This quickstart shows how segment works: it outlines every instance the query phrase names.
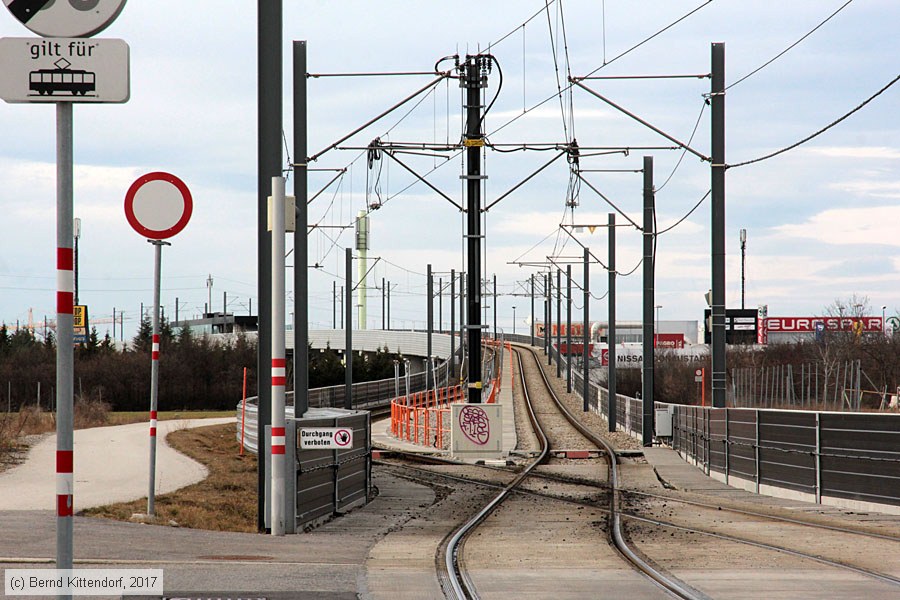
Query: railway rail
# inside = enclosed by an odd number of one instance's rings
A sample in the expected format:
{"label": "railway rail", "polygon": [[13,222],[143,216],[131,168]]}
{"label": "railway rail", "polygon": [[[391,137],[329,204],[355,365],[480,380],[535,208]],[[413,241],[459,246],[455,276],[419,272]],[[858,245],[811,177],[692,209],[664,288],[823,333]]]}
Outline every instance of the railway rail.
{"label": "railway rail", "polygon": [[[537,409],[530,399],[522,365],[522,350],[516,352],[522,386],[528,408],[529,419],[538,437],[541,450],[536,458],[526,465],[512,480],[504,484],[500,492],[461,526],[448,535],[439,553],[443,563],[440,576],[447,598],[472,599],[481,597],[468,571],[464,559],[465,543],[476,530],[510,494],[521,488],[537,467],[548,460],[552,446],[543,422],[551,417],[546,409]],[[615,491],[618,484],[617,463],[614,449],[601,438],[583,426],[562,406],[548,382],[544,379],[545,388],[556,407],[557,415],[564,417],[577,434],[595,448],[601,450],[607,467],[607,477],[612,493],[607,494],[611,541],[621,556],[656,584],[677,598],[703,598],[701,594],[646,562],[630,547],[622,533],[622,526],[619,514],[619,502]],[[566,433],[565,438],[567,447],[573,443],[573,436]],[[535,362],[540,362],[535,353],[528,351]]]}
{"label": "railway rail", "polygon": [[[817,522],[806,516],[802,518],[775,514],[766,510],[751,510],[697,497],[687,498],[671,493],[653,493],[622,487],[618,471],[615,450],[603,439],[581,425],[578,418],[569,412],[554,394],[537,357],[528,349],[516,348],[523,393],[529,396],[522,366],[522,352],[529,352],[540,369],[545,387],[573,428],[581,430],[579,435],[604,451],[607,478],[577,477],[537,470],[538,466],[548,464],[551,448],[560,448],[555,432],[548,437],[540,422],[548,417],[546,408],[530,409],[529,418],[540,440],[541,452],[524,466],[506,467],[460,463],[436,457],[415,457],[416,461],[441,466],[411,466],[403,453],[387,454],[378,462],[401,476],[434,482],[451,482],[455,485],[473,485],[499,492],[460,527],[447,536],[438,558],[445,595],[450,598],[480,598],[475,579],[467,570],[465,544],[497,508],[511,497],[525,497],[562,502],[600,512],[607,517],[609,539],[621,555],[671,596],[682,598],[707,598],[700,583],[690,584],[691,577],[671,575],[680,568],[670,557],[656,555],[657,548],[642,543],[649,527],[655,529],[657,538],[664,537],[663,531],[701,537],[719,544],[735,544],[817,565],[821,568],[838,569],[869,580],[884,590],[900,590],[900,574],[881,567],[878,557],[900,551],[900,532],[869,531],[868,526],[849,527]],[[855,538],[873,548],[869,556],[844,556],[841,551],[847,538]],[[678,512],[660,516],[661,507],[674,505],[690,508],[695,513],[686,518]],[[547,492],[539,482],[557,482],[554,492]],[[823,536],[830,536],[826,549],[817,543]],[[767,540],[774,528],[778,528],[777,539]],[[571,438],[563,447],[572,447]]]}

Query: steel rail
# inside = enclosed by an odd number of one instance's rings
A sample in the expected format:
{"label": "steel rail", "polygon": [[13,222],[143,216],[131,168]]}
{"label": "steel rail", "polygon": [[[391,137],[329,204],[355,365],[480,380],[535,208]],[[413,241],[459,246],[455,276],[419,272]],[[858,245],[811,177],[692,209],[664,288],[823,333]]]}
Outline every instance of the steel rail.
{"label": "steel rail", "polygon": [[[582,424],[561,402],[552,388],[543,369],[541,362],[532,348],[523,348],[531,353],[537,364],[543,381],[558,408],[573,427],[607,453],[609,469],[609,479],[611,487],[611,503],[610,507],[611,525],[611,535],[616,548],[628,562],[666,591],[680,598],[693,600],[706,597],[684,583],[663,573],[645,561],[633,551],[625,540],[622,531],[619,503],[619,492],[617,462],[617,455],[609,443]],[[583,382],[584,386],[589,383]]]}
{"label": "steel rail", "polygon": [[448,574],[448,582],[451,589],[446,591],[454,594],[449,597],[461,600],[478,598],[475,588],[459,561],[465,538],[482,522],[490,515],[493,511],[528,475],[532,470],[546,459],[549,451],[549,443],[545,434],[538,424],[527,392],[520,354],[516,353],[519,366],[521,386],[526,399],[529,416],[539,440],[541,451],[538,457],[528,465],[525,469],[492,500],[473,517],[454,532],[447,545],[445,556],[445,567]]}
{"label": "steel rail", "polygon": [[816,562],[828,566],[846,570],[878,580],[896,586],[900,586],[900,578],[841,562],[831,560],[823,557],[777,545],[760,542],[739,537],[681,525],[628,513],[622,513],[626,518],[645,523],[692,533],[696,533],[723,540],[747,545],[763,549],[782,553]]}
{"label": "steel rail", "polygon": [[[633,513],[621,512],[625,518],[653,525],[702,535],[734,543],[743,544],[816,562],[831,567],[850,571],[895,586],[900,585],[900,579],[893,576],[843,562],[831,560],[823,557],[783,546],[775,545],[726,534],[681,525],[668,521],[644,517]],[[385,467],[410,470],[432,477],[492,489],[503,489],[505,484],[478,480],[404,465],[378,461]],[[551,499],[573,505],[597,509],[609,515],[611,510],[597,507],[593,502],[587,502],[547,493],[516,489],[515,493],[537,498]],[[503,471],[494,467],[456,462],[455,466],[466,466]],[[564,481],[573,485],[596,488],[592,482]]]}
{"label": "steel rail", "polygon": [[[894,542],[900,542],[900,536],[885,534],[864,530],[825,524],[796,518],[728,506],[720,503],[715,504],[682,498],[671,495],[640,491],[621,487],[618,492],[627,496],[636,496],[661,500],[718,511],[753,517],[802,527],[806,527],[878,540]],[[476,466],[481,469],[510,474],[515,474],[516,466],[500,466],[480,464],[474,465],[437,456],[386,449],[382,452],[385,459],[393,455],[401,456],[403,460],[428,464],[452,466]],[[571,485],[577,485],[602,490],[610,489],[608,483],[582,479],[574,476],[567,476],[551,473],[532,473],[530,477]],[[554,497],[546,494],[535,494],[541,497]],[[481,485],[492,485],[482,481]]]}
{"label": "steel rail", "polygon": [[[632,495],[658,499],[720,511],[725,511],[737,514],[765,519],[779,522],[851,535],[863,536],[868,538],[894,542],[900,542],[900,537],[869,531],[819,523],[788,517],[715,504],[711,504],[692,500],[684,499],[673,496],[625,489],[624,493]],[[584,485],[590,485],[587,481]]]}

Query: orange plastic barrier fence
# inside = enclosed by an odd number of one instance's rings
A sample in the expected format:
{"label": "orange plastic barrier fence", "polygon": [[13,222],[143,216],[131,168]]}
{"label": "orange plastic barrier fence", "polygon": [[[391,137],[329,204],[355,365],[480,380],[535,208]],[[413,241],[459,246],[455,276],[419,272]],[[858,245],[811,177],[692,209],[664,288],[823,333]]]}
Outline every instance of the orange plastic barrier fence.
{"label": "orange plastic barrier fence", "polygon": [[443,415],[450,412],[450,404],[465,401],[462,386],[453,386],[394,398],[391,404],[391,434],[399,439],[421,445],[443,448],[449,444],[449,419]]}
{"label": "orange plastic barrier fence", "polygon": [[[450,436],[450,404],[464,402],[466,397],[462,385],[456,385],[398,397],[391,401],[391,434],[397,439],[435,448],[445,448],[449,446]],[[495,403],[501,389],[502,371],[502,364],[498,364],[498,372],[492,383],[490,393],[485,403]],[[512,391],[514,379],[512,366],[513,362],[511,345],[497,340],[486,340],[484,344],[506,349],[510,354],[510,378]]]}

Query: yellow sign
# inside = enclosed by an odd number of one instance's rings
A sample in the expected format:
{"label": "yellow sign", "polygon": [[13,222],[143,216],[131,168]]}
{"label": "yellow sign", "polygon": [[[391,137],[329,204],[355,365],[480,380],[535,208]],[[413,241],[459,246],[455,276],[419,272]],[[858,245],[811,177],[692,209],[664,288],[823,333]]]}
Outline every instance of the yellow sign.
{"label": "yellow sign", "polygon": [[476,138],[474,139],[464,139],[462,144],[466,147],[484,147],[485,143],[483,138]]}
{"label": "yellow sign", "polygon": [[73,326],[76,328],[87,328],[88,318],[88,313],[86,305],[75,305],[73,308]]}

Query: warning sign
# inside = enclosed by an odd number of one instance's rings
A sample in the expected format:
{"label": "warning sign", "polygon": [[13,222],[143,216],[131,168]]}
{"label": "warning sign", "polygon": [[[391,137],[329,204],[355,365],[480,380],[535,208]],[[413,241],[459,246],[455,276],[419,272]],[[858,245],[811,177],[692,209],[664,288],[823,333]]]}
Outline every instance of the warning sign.
{"label": "warning sign", "polygon": [[300,449],[349,449],[353,447],[353,430],[347,427],[339,427],[337,428],[301,428],[298,433],[298,445]]}
{"label": "warning sign", "polygon": [[85,305],[75,305],[73,308],[73,342],[76,344],[87,343],[88,339],[88,331],[89,327],[88,316],[88,307]]}

